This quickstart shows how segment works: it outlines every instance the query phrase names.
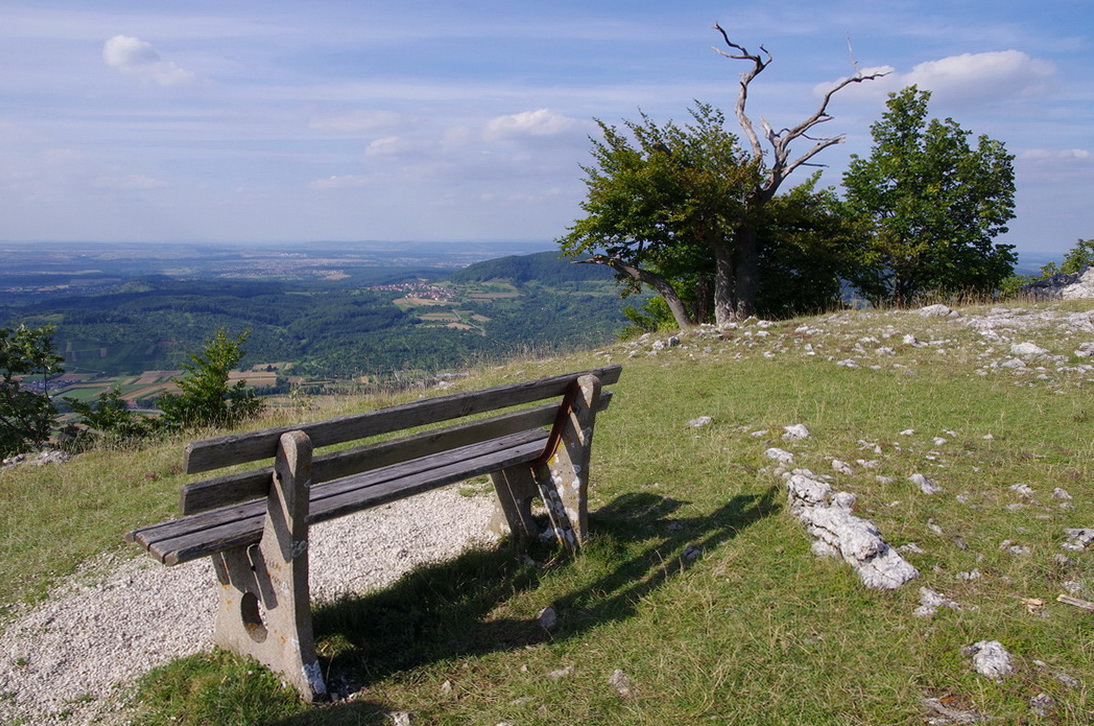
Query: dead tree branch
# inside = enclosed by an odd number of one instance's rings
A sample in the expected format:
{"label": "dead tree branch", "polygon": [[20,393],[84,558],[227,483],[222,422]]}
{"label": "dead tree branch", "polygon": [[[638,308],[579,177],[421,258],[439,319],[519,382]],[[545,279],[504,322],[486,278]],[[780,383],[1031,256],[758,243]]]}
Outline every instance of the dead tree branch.
{"label": "dead tree branch", "polygon": [[[803,165],[816,166],[807,162],[825,148],[844,142],[846,136],[812,138],[806,134],[813,128],[834,118],[826,111],[835,93],[850,85],[883,77],[887,72],[864,74],[855,67],[855,74],[839,81],[825,93],[817,110],[796,126],[776,132],[764,118],[760,119],[765,137],[772,149],[772,155],[766,178],[757,193],[767,200],[774,196],[783,180]],[[730,51],[714,47],[715,51],[724,57],[735,60],[744,60],[751,63],[751,67],[740,74],[739,90],[736,106],[737,118],[749,141],[755,160],[763,158],[763,150],[753,123],[747,113],[747,105],[749,84],[772,62],[773,56],[761,45],[762,55],[751,53],[744,47],[732,41],[725,30],[717,22],[714,26]],[[811,148],[796,158],[792,159],[790,145],[801,137],[815,142]]]}

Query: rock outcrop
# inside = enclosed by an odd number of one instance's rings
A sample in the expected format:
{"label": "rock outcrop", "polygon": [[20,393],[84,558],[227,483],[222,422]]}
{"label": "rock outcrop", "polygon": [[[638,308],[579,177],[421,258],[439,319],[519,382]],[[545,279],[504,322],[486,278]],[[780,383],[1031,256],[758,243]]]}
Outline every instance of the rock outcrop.
{"label": "rock outcrop", "polygon": [[1044,300],[1059,299],[1081,299],[1094,298],[1094,266],[1088,266],[1078,273],[1059,273],[1045,280],[1034,282],[1022,289],[1036,299]]}
{"label": "rock outcrop", "polygon": [[898,552],[884,541],[873,522],[855,516],[851,511],[855,496],[847,492],[835,492],[831,486],[806,470],[794,470],[787,482],[789,511],[807,526],[809,533],[816,539],[812,549],[817,556],[840,557],[855,569],[866,587],[873,589],[895,589],[919,575],[918,570],[904,559]]}

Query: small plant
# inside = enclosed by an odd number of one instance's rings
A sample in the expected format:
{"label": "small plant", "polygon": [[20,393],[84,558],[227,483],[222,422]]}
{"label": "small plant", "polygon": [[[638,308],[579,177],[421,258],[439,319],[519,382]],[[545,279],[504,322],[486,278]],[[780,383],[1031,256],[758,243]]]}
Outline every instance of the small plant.
{"label": "small plant", "polygon": [[70,437],[70,448],[85,449],[93,445],[104,443],[126,446],[134,446],[156,432],[161,426],[158,419],[138,415],[130,409],[119,388],[115,387],[110,390],[101,393],[96,405],[68,397],[63,398],[81,418],[79,422],[67,425],[63,432]]}
{"label": "small plant", "polygon": [[264,407],[264,402],[241,380],[231,386],[227,385],[230,372],[246,354],[242,347],[249,334],[246,330],[234,340],[229,338],[226,329],[221,328],[200,354],[190,354],[191,363],[183,365],[189,376],[175,381],[182,393],[163,396],[159,402],[166,425],[172,428],[192,428],[204,426],[233,427],[258,415]]}

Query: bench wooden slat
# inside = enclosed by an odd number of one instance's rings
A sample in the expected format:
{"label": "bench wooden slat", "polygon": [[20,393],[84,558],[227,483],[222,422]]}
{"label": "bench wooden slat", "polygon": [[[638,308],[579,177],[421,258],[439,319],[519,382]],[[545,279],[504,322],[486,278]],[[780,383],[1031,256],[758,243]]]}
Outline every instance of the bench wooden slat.
{"label": "bench wooden slat", "polygon": [[[313,486],[310,491],[311,509],[307,522],[315,523],[518,464],[531,461],[539,456],[547,439],[547,431],[536,429],[443,452]],[[174,565],[229,548],[254,544],[260,540],[266,511],[265,498],[234,506],[189,516],[131,532],[126,538],[141,545],[165,564]]]}
{"label": "bench wooden slat", "polygon": [[186,473],[195,473],[275,457],[279,436],[293,430],[301,430],[307,434],[316,448],[379,435],[417,426],[423,421],[438,422],[532,402],[563,395],[569,385],[581,375],[593,374],[606,386],[619,380],[621,366],[613,365],[594,370],[550,377],[534,381],[508,384],[478,391],[457,393],[394,406],[370,412],[345,416],[321,422],[274,428],[208,439],[187,444],[183,466]]}
{"label": "bench wooden slat", "polygon": [[[546,404],[540,406],[434,431],[429,431],[407,437],[325,454],[313,459],[312,486],[363,471],[371,470],[530,429],[552,425],[558,405]],[[184,516],[266,496],[272,483],[272,466],[259,470],[229,475],[188,484],[182,488],[180,508]]]}

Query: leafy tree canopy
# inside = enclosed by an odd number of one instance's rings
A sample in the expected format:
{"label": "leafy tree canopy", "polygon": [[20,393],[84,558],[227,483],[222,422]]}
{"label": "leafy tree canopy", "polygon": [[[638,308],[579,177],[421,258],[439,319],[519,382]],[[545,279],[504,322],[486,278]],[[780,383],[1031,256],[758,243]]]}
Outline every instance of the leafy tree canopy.
{"label": "leafy tree canopy", "polygon": [[202,353],[189,355],[192,362],[184,365],[187,376],[176,381],[181,393],[163,396],[158,403],[166,423],[170,427],[189,428],[204,426],[231,427],[258,415],[265,403],[241,380],[232,385],[228,385],[229,374],[246,354],[242,347],[248,336],[248,331],[244,331],[234,340],[229,338],[226,329],[221,328],[207,344]]}
{"label": "leafy tree canopy", "polygon": [[1014,181],[1013,158],[1001,142],[982,135],[973,147],[967,132],[952,119],[927,121],[930,93],[911,86],[890,95],[885,115],[871,127],[874,145],[868,158],[854,156],[842,180],[851,211],[870,220],[873,279],[864,281],[865,290],[872,299],[906,305],[925,294],[969,291],[991,293],[1011,274],[1017,258],[1011,245],[993,243],[993,237],[1007,231],[1006,223],[1014,216]]}
{"label": "leafy tree canopy", "polygon": [[[0,328],[0,456],[7,457],[24,451],[33,446],[40,446],[48,440],[56,415],[56,411],[48,395],[48,377],[64,372],[60,365],[64,359],[53,351],[53,327],[30,328],[22,325],[16,328]],[[39,379],[35,391],[36,375]]]}

